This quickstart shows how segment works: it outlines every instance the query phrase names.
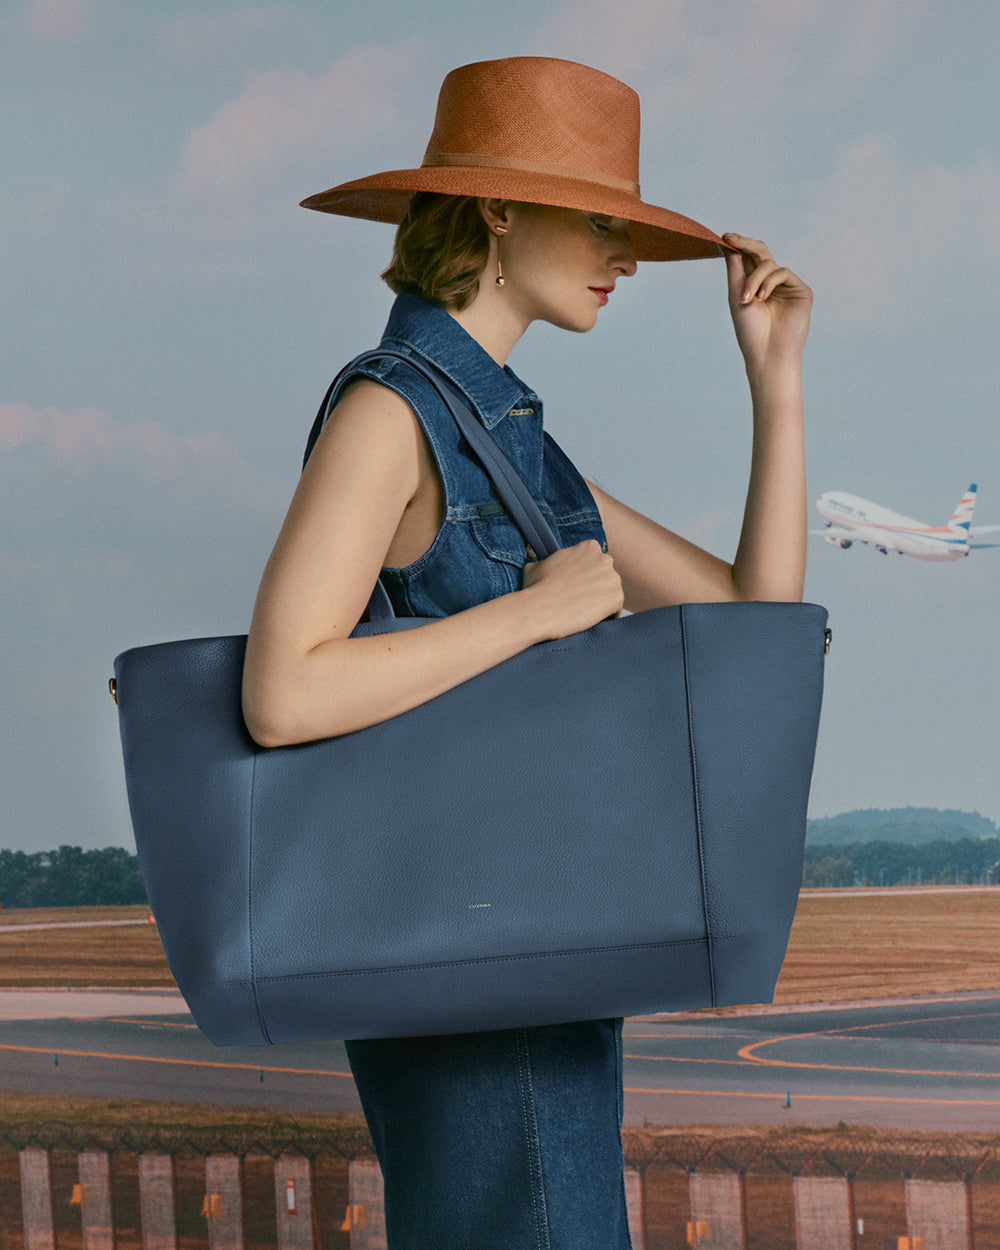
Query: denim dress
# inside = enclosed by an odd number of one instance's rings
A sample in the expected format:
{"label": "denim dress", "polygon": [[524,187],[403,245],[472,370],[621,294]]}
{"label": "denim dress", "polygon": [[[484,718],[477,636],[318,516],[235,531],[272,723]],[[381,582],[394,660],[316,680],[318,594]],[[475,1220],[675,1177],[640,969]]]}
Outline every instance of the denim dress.
{"label": "denim dress", "polygon": [[[386,1220],[389,1250],[628,1250],[621,1140],[622,1092],[621,1021],[611,1019],[460,1035],[349,1041],[348,1055],[385,1180]],[[444,486],[445,512],[439,531],[427,552],[407,568],[384,568],[381,577],[398,616],[443,617],[521,588],[524,564],[533,557],[435,391],[423,378],[396,361],[375,361],[358,372],[398,392],[416,413],[432,450]],[[395,301],[382,343],[432,362],[452,380],[521,474],[564,546],[594,538],[606,547],[599,512],[582,477],[542,427],[542,402],[509,368],[502,368],[445,310],[406,293]]]}

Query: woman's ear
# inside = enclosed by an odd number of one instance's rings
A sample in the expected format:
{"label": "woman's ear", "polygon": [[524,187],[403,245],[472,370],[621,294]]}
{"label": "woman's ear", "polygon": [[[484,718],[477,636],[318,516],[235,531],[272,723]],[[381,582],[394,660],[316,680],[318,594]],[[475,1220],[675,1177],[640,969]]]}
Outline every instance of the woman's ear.
{"label": "woman's ear", "polygon": [[479,197],[478,202],[480,211],[490,231],[495,232],[498,227],[506,230],[509,226],[509,201],[495,198]]}

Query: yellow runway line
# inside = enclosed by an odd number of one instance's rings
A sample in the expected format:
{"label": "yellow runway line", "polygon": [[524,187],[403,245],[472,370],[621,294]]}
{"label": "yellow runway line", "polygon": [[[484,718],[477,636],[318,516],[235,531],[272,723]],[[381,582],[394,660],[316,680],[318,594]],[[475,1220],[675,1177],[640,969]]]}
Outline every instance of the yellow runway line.
{"label": "yellow runway line", "polygon": [[689,1057],[683,1056],[640,1055],[624,1053],[623,1058],[631,1060],[659,1062],[665,1062],[748,1067],[758,1068],[770,1061],[764,1061],[753,1059],[745,1060]]}
{"label": "yellow runway line", "polygon": [[[190,1030],[197,1030],[198,1026],[194,1023],[165,1021],[158,1019],[148,1020],[131,1017],[108,1017],[106,1022],[133,1025],[145,1028],[170,1028]],[[87,1019],[95,1019],[91,1017]]]}
{"label": "yellow runway line", "polygon": [[10,1044],[0,1044],[0,1050],[49,1055],[56,1054],[69,1057],[81,1057],[145,1063],[158,1063],[168,1065],[206,1067],[220,1069],[259,1071],[300,1075],[313,1075],[353,1079],[352,1073],[330,1070],[293,1068],[255,1064],[148,1056],[106,1052],[93,1052],[59,1048],[54,1046],[44,1048]]}
{"label": "yellow runway line", "polygon": [[[910,1069],[874,1066],[822,1064],[787,1060],[762,1058],[754,1053],[763,1047],[804,1038],[834,1036],[840,1034],[898,1026],[899,1020],[875,1024],[859,1025],[769,1038],[742,1048],[737,1052],[741,1058],[762,1066],[816,1070],[881,1073],[899,1075],[924,1075],[959,1078],[964,1077],[992,1080],[1000,1080],[1000,1073],[960,1072],[944,1070]],[[944,1020],[977,1018],[981,1016],[996,1016],[996,1012],[978,1013],[974,1016],[960,1015],[945,1017],[938,1016],[905,1021],[906,1025],[929,1023],[939,1023]]]}

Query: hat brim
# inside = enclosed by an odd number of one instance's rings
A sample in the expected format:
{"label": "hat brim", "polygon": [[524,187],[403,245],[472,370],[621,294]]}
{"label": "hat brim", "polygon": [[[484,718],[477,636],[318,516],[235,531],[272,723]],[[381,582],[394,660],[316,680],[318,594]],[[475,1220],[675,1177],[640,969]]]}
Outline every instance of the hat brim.
{"label": "hat brim", "polygon": [[717,257],[732,249],[712,230],[688,217],[644,202],[637,194],[588,181],[553,175],[484,167],[456,166],[433,166],[416,169],[389,171],[335,186],[301,201],[301,206],[333,214],[397,224],[405,214],[413,192],[423,191],[460,196],[483,196],[570,208],[624,219],[629,222],[629,234],[638,261],[663,261]]}

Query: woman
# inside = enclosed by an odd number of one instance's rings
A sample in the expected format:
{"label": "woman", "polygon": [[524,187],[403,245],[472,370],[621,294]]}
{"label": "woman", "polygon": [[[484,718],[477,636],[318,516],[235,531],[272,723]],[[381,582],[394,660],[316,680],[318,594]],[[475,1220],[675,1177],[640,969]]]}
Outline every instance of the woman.
{"label": "woman", "polygon": [[[401,223],[387,281],[399,293],[383,342],[428,359],[450,377],[534,490],[565,545],[555,555],[536,561],[501,508],[433,389],[404,363],[379,361],[340,381],[263,578],[249,637],[244,683],[244,713],[254,739],[268,747],[346,733],[400,714],[538,642],[579,632],[612,615],[686,601],[800,599],[804,575],[805,487],[802,441],[801,356],[812,293],[756,240],[723,235],[638,198],[638,98],[624,85],[594,69],[547,58],[513,58],[463,67],[446,78],[423,166],[345,183],[304,202],[325,211]],[[621,1153],[620,1019],[467,1035],[349,1042],[348,1052],[385,1176],[390,1247],[610,1250],[628,1245]],[[693,257],[725,255],[730,305],[748,376],[754,413],[753,457],[742,537],[731,565],[691,544],[584,481],[542,430],[540,400],[506,366],[507,355],[533,320],[580,332],[590,330],[619,280],[634,275],[638,260]],[[380,573],[398,615],[434,616],[434,622],[393,636],[350,638]]]}

